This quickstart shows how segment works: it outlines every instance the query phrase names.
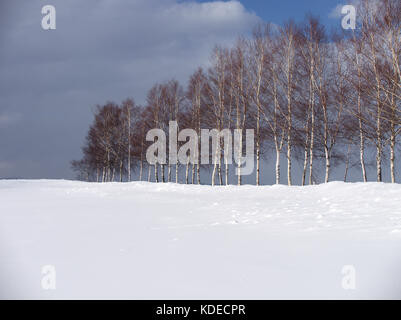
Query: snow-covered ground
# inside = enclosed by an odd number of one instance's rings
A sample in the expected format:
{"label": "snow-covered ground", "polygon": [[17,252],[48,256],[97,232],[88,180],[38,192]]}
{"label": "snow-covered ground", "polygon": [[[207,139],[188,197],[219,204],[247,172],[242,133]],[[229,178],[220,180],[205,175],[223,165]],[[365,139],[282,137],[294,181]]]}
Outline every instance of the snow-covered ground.
{"label": "snow-covered ground", "polygon": [[[50,298],[206,299],[345,298],[401,298],[401,185],[369,183],[346,184],[337,182],[324,185],[303,187],[269,186],[219,187],[140,183],[112,183],[102,184],[54,180],[21,181],[3,180],[0,184],[0,298]],[[56,290],[44,290],[41,285],[44,275],[41,268],[51,264],[55,269]],[[343,282],[352,287],[353,269],[355,273],[355,289],[343,289]]]}

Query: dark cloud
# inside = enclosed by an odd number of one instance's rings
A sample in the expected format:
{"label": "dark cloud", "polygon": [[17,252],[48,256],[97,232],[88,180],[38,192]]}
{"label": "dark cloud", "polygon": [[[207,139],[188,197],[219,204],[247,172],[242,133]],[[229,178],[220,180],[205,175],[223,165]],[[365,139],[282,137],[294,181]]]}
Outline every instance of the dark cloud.
{"label": "dark cloud", "polygon": [[69,160],[80,157],[80,147],[92,117],[92,110],[95,105],[110,100],[120,101],[128,96],[132,96],[140,103],[144,102],[146,92],[152,84],[174,77],[183,82],[197,66],[207,64],[211,49],[216,43],[229,44],[240,34],[247,34],[260,19],[254,14],[249,12],[237,1],[221,2],[197,2],[166,0],[72,0],[66,1],[52,0],[51,4],[56,7],[57,30],[44,31],[41,27],[41,7],[49,3],[41,0],[23,1],[8,0],[1,2],[0,37],[0,144],[0,177],[53,178],[70,178]]}

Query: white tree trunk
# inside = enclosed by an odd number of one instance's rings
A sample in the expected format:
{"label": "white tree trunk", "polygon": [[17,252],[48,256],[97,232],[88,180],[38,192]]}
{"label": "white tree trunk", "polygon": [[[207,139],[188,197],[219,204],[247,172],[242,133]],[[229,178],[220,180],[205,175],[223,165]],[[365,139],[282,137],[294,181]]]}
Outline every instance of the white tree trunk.
{"label": "white tree trunk", "polygon": [[348,147],[346,158],[345,167],[344,178],[344,182],[347,182],[347,178],[349,169],[349,159],[351,147],[351,142],[349,142]]}
{"label": "white tree trunk", "polygon": [[166,165],[162,164],[160,165],[161,169],[162,182],[165,183],[165,166]]}
{"label": "white tree trunk", "polygon": [[310,139],[309,158],[309,184],[312,185],[313,183],[313,161],[314,153],[313,155],[314,147],[314,136],[315,122],[314,103],[314,95],[312,92],[312,98],[311,117],[311,130]]}
{"label": "white tree trunk", "polygon": [[212,186],[215,186],[215,179],[217,168],[217,161],[214,165],[212,173]]}
{"label": "white tree trunk", "polygon": [[277,145],[276,148],[276,162],[275,171],[276,183],[277,185],[280,184],[280,151]]}
{"label": "white tree trunk", "polygon": [[256,186],[259,186],[260,184],[260,111],[258,106],[257,115],[257,124],[256,137],[257,135],[256,142]]}
{"label": "white tree trunk", "polygon": [[395,173],[395,138],[394,134],[392,134],[390,144],[390,164],[391,178],[391,182],[394,183],[396,182]]}
{"label": "white tree trunk", "polygon": [[141,158],[140,164],[139,179],[139,181],[142,181],[143,171],[143,162]]}
{"label": "white tree trunk", "polygon": [[363,181],[365,182],[369,181],[367,179],[367,175],[364,157],[365,145],[365,141],[363,132],[362,127],[362,121],[363,120],[359,119],[359,125],[360,143],[360,160],[362,173]]}
{"label": "white tree trunk", "polygon": [[200,177],[200,164],[198,163],[196,167],[197,175],[197,184],[199,185],[201,184]]}
{"label": "white tree trunk", "polygon": [[190,159],[188,155],[186,166],[185,175],[185,180],[186,184],[189,184],[189,169]]}
{"label": "white tree trunk", "polygon": [[158,167],[157,162],[154,166],[154,168],[155,182],[157,183],[159,182],[158,175]]}
{"label": "white tree trunk", "polygon": [[229,177],[228,172],[229,174],[229,168],[228,164],[225,164],[225,185],[229,185]]}
{"label": "white tree trunk", "polygon": [[331,165],[330,160],[330,156],[329,151],[326,145],[325,148],[325,156],[326,162],[325,179],[325,183],[327,183],[329,182],[330,174],[330,167]]}

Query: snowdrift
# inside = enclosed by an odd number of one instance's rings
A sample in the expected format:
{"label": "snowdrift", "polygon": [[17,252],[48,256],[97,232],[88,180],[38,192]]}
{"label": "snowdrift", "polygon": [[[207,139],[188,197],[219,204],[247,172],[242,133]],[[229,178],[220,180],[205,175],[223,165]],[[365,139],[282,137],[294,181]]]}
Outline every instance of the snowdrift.
{"label": "snowdrift", "polygon": [[[401,185],[370,183],[347,184],[336,182],[323,185],[302,187],[272,186],[219,187],[145,183],[141,182],[100,184],[58,180],[0,180],[0,298],[71,299],[98,298],[141,299],[320,299],[337,298],[344,299],[401,298]],[[44,285],[48,276],[45,265],[54,267],[54,288]]]}

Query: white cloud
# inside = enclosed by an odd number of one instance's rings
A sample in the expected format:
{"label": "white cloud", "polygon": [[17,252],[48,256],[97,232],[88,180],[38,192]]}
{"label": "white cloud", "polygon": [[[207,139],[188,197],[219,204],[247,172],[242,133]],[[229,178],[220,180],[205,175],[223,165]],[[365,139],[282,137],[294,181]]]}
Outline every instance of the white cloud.
{"label": "white cloud", "polygon": [[[30,80],[33,84],[28,89],[32,91],[46,87],[50,90],[77,90],[77,87],[95,81],[98,87],[104,85],[106,92],[117,93],[115,86],[132,85],[135,81],[136,95],[143,99],[146,88],[156,81],[162,81],[169,77],[175,77],[184,81],[190,72],[207,62],[213,45],[232,43],[239,35],[248,34],[261,19],[253,13],[248,12],[239,1],[217,1],[200,3],[192,1],[160,0],[116,0],[88,1],[74,0],[66,1],[54,0],[52,3],[57,11],[57,29],[49,32],[41,30],[38,26],[38,19],[32,19],[37,8],[25,10],[27,16],[22,19],[13,19],[18,24],[6,35],[13,46],[6,47],[4,61],[11,60],[3,78],[6,85],[12,90]],[[26,78],[21,81],[17,78],[22,75]],[[62,79],[68,80],[68,84],[62,83]],[[110,98],[118,96],[114,93]],[[37,77],[40,72],[43,76]]]}
{"label": "white cloud", "polygon": [[[343,6],[348,5],[352,5],[357,8],[360,5],[361,1],[359,0],[349,0],[345,2],[347,3],[338,4],[335,8],[333,8],[329,14],[329,18],[336,19],[338,19],[343,17],[345,16],[341,13]],[[368,0],[371,2],[372,2],[377,0]]]}
{"label": "white cloud", "polygon": [[334,8],[333,8],[329,15],[329,18],[336,19],[341,18],[343,16],[341,12],[344,5],[345,4],[339,4]]}

